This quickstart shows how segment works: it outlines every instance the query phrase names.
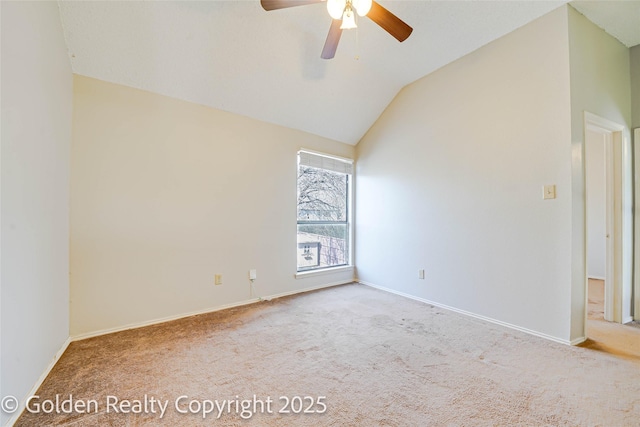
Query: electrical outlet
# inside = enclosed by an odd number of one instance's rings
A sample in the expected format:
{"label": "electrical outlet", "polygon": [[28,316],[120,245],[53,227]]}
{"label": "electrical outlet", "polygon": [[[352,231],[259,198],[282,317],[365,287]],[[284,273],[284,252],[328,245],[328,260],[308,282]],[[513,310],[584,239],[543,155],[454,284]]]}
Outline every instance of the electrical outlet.
{"label": "electrical outlet", "polygon": [[249,278],[251,281],[256,280],[257,276],[257,273],[255,269],[250,269],[249,272]]}
{"label": "electrical outlet", "polygon": [[222,275],[220,274],[216,274],[215,277],[215,285],[222,285]]}
{"label": "electrical outlet", "polygon": [[420,279],[424,279],[425,277],[425,271],[424,269],[420,269],[418,272],[418,278]]}

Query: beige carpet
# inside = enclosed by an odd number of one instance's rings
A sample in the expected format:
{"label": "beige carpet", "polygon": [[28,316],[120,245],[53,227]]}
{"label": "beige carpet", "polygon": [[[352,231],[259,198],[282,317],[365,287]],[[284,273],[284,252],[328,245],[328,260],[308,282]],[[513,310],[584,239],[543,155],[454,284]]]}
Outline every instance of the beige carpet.
{"label": "beige carpet", "polygon": [[[637,426],[640,422],[640,363],[603,352],[558,344],[363,286],[352,284],[72,343],[39,391],[39,401],[56,398],[93,399],[98,403],[96,414],[23,414],[17,426],[60,425],[87,426],[242,426]],[[273,414],[257,414],[243,421],[233,407],[220,415],[216,409],[204,419],[199,414],[180,414],[190,400],[194,400],[193,409],[207,400],[250,399],[255,395],[264,401],[271,396]],[[108,398],[142,400],[153,398],[169,402],[162,420],[159,413],[134,414],[107,413]],[[278,397],[287,396],[299,408],[297,396],[313,411],[323,411],[316,398],[327,405],[324,414],[277,414],[285,402]]]}

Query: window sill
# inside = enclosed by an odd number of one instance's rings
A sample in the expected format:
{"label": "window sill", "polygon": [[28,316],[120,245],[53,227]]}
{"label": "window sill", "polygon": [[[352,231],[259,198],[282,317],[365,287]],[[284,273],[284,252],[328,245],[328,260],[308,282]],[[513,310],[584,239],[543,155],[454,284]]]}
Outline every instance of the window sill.
{"label": "window sill", "polygon": [[345,272],[353,272],[353,266],[349,265],[350,266],[344,266],[314,270],[298,272],[295,275],[295,279],[299,279],[317,276],[322,275],[338,273]]}

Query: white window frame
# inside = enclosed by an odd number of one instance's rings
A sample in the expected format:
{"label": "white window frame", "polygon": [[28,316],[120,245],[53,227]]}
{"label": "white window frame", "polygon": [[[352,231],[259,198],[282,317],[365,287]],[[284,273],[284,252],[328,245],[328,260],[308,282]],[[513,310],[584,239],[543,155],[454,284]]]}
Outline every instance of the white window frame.
{"label": "white window frame", "polygon": [[[300,164],[300,157],[301,153],[307,153],[316,156],[339,161],[350,165],[351,170],[346,173],[349,176],[347,188],[347,232],[348,240],[347,245],[348,251],[347,264],[337,266],[321,267],[313,269],[298,271],[297,259],[295,267],[296,271],[295,278],[302,278],[314,275],[318,275],[334,273],[353,270],[353,263],[354,255],[353,251],[354,245],[354,228],[353,199],[355,183],[355,167],[353,159],[302,148],[297,152],[296,173],[296,199],[297,201],[298,182],[297,178]],[[296,215],[296,231],[298,224],[297,213]],[[297,230],[296,232],[296,249],[297,247]],[[297,202],[296,204],[296,212],[297,210]]]}

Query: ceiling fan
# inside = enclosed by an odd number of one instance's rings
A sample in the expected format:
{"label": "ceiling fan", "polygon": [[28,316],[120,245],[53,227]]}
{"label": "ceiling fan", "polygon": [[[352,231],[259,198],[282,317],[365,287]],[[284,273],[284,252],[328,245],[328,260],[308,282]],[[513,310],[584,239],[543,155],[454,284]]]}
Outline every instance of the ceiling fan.
{"label": "ceiling fan", "polygon": [[261,0],[262,7],[267,11],[318,3],[327,1],[327,9],[332,20],[328,35],[321,55],[322,59],[330,59],[334,57],[343,29],[351,29],[357,27],[355,20],[354,12],[361,16],[367,16],[395,38],[401,42],[407,39],[413,30],[410,26],[373,0]]}

